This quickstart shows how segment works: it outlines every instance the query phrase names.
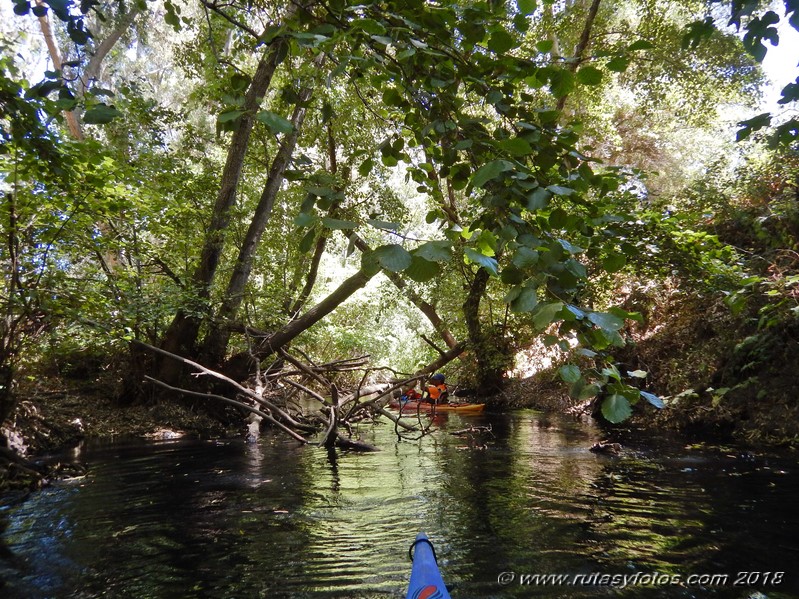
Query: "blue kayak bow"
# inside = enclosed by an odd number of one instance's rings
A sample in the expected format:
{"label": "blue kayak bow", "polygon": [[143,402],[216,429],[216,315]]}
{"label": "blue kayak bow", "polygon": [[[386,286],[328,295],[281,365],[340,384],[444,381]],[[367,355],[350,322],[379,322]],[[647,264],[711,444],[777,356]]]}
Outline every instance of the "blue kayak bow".
{"label": "blue kayak bow", "polygon": [[409,550],[409,555],[412,561],[412,567],[409,586],[406,599],[451,599],[449,593],[441,576],[438,566],[434,547],[425,533],[419,533]]}

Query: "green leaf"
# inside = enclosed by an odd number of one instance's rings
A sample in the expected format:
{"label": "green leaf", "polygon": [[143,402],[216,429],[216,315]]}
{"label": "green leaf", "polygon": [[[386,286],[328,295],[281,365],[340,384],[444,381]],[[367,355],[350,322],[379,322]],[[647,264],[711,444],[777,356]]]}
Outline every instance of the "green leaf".
{"label": "green leaf", "polygon": [[391,37],[379,35],[371,35],[371,38],[379,44],[389,46],[393,44],[393,40]]}
{"label": "green leaf", "polygon": [[429,261],[438,262],[448,262],[452,257],[452,244],[448,241],[431,241],[423,244],[416,249],[413,254]]}
{"label": "green leaf", "polygon": [[234,121],[239,119],[246,111],[240,110],[230,110],[219,114],[217,120],[218,123],[225,123]]}
{"label": "green leaf", "polygon": [[367,158],[369,159],[364,160],[359,167],[358,171],[360,176],[364,177],[368,176],[371,172],[374,166],[374,162],[372,158]]}
{"label": "green leaf", "polygon": [[490,50],[498,54],[503,54],[516,46],[517,42],[513,36],[503,29],[501,29],[492,33],[487,45]]}
{"label": "green leaf", "polygon": [[631,371],[627,371],[627,375],[634,378],[640,378],[642,379],[647,377],[648,373],[645,371],[638,369],[640,370]]}
{"label": "green leaf", "polygon": [[563,249],[574,255],[580,254],[586,250],[578,246],[574,245],[567,241],[563,239],[557,239],[558,242]]}
{"label": "green leaf", "polygon": [[536,43],[536,48],[539,52],[543,53],[547,53],[551,51],[554,46],[554,40],[543,40]]}
{"label": "green leaf", "polygon": [[280,25],[275,25],[273,24],[266,27],[261,35],[258,40],[258,45],[264,44],[268,44],[272,42],[276,37],[284,32],[284,27]]}
{"label": "green leaf", "polygon": [[498,241],[497,238],[492,231],[486,230],[482,230],[474,242],[481,253],[487,256],[495,256],[498,245]]}
{"label": "green leaf", "polygon": [[566,305],[567,315],[570,314],[574,317],[570,320],[581,320],[585,318],[586,313],[582,310],[572,305]]}
{"label": "green leaf", "polygon": [[591,384],[585,386],[578,391],[580,392],[576,395],[578,400],[585,401],[598,395],[601,391],[601,387],[596,384]]}
{"label": "green leaf", "polygon": [[574,76],[569,70],[563,69],[554,69],[549,78],[551,91],[555,97],[560,98],[564,97],[570,94],[574,87]]}
{"label": "green leaf", "polygon": [[570,257],[565,263],[566,270],[573,275],[579,279],[588,279],[587,271],[584,265],[576,260]]}
{"label": "green leaf", "polygon": [[305,212],[301,212],[295,217],[294,222],[298,227],[304,228],[315,225],[319,220],[317,216]]}
{"label": "green leaf", "polygon": [[497,275],[497,271],[498,265],[496,259],[485,255],[471,248],[465,248],[465,255],[467,259],[478,264],[487,270],[493,275]]}
{"label": "green leaf", "polygon": [[525,246],[517,248],[512,259],[512,264],[521,269],[528,268],[538,263],[540,253]]}
{"label": "green leaf", "polygon": [[624,72],[628,67],[630,62],[629,58],[623,56],[619,56],[610,60],[606,65],[609,70],[615,72]]}
{"label": "green leaf", "polygon": [[388,106],[402,106],[404,102],[402,97],[398,90],[394,88],[389,87],[384,89],[382,96],[383,103]]}
{"label": "green leaf", "polygon": [[400,223],[384,221],[371,219],[367,219],[366,222],[370,225],[376,228],[380,229],[396,231],[401,227]]}
{"label": "green leaf", "polygon": [[632,410],[629,400],[622,395],[618,394],[613,394],[603,400],[601,408],[601,411],[606,420],[614,424],[622,422],[632,415]]}
{"label": "green leaf", "polygon": [[574,190],[570,188],[565,187],[556,185],[549,185],[546,189],[556,195],[565,196],[569,196],[573,194]]}
{"label": "green leaf", "polygon": [[412,256],[412,263],[405,271],[404,275],[415,281],[422,283],[427,282],[435,278],[440,274],[441,270],[440,266],[437,263],[429,261],[416,255]]}
{"label": "green leaf", "polygon": [[533,323],[537,330],[542,330],[551,324],[555,317],[563,308],[563,304],[559,302],[544,304],[540,304],[537,310],[533,316]]}
{"label": "green leaf", "polygon": [[533,211],[542,210],[546,208],[552,195],[552,193],[545,188],[539,187],[527,196],[528,200],[526,206],[528,210]]}
{"label": "green leaf", "polygon": [[602,81],[603,75],[601,71],[595,67],[589,65],[581,68],[577,71],[576,76],[578,82],[585,85],[599,85]]}
{"label": "green leaf", "polygon": [[319,197],[327,197],[332,195],[336,193],[336,191],[330,187],[314,186],[310,186],[305,189],[310,193]]}
{"label": "green leaf", "polygon": [[608,313],[596,312],[588,313],[588,320],[595,324],[597,326],[608,331],[617,331],[622,328],[624,324],[624,320]]}
{"label": "green leaf", "polygon": [[621,375],[617,367],[613,364],[612,364],[604,368],[603,368],[601,372],[604,377],[611,378],[621,383]]}
{"label": "green leaf", "polygon": [[746,138],[753,132],[761,129],[770,125],[772,117],[771,113],[762,113],[752,118],[738,123],[740,126],[744,127],[737,132],[737,141],[740,141]]}
{"label": "green leaf", "polygon": [[294,126],[290,121],[275,113],[268,111],[262,111],[256,114],[256,119],[267,126],[275,134],[279,133],[286,134],[290,133],[294,130]]}
{"label": "green leaf", "polygon": [[308,231],[300,242],[299,247],[299,251],[302,253],[308,253],[313,246],[316,236],[316,230],[312,229]]}
{"label": "green leaf", "polygon": [[520,294],[510,302],[511,312],[518,313],[530,312],[535,309],[538,304],[537,288],[529,284],[521,288]]}
{"label": "green leaf", "polygon": [[647,400],[650,404],[659,409],[661,409],[665,407],[663,400],[657,396],[651,393],[644,391],[640,391],[640,396]]}
{"label": "green leaf", "polygon": [[514,266],[511,265],[503,268],[500,274],[500,278],[503,283],[509,285],[520,285],[526,278],[523,272]]}
{"label": "green leaf", "polygon": [[513,169],[513,164],[504,160],[495,160],[481,166],[473,175],[471,183],[475,187],[481,187],[489,181],[496,178],[502,173]]}
{"label": "green leaf", "polygon": [[519,137],[515,138],[503,140],[499,144],[500,148],[514,156],[520,157],[529,155],[533,153],[533,149],[530,143],[524,139]]}
{"label": "green leaf", "polygon": [[581,371],[577,365],[569,364],[562,366],[559,370],[559,374],[561,378],[564,382],[571,383],[575,383],[582,378]]}
{"label": "green leaf", "polygon": [[352,221],[334,219],[329,217],[323,217],[322,220],[322,224],[326,227],[330,229],[337,230],[346,230],[353,229],[357,228],[358,224]]}
{"label": "green leaf", "polygon": [[623,254],[613,254],[606,256],[602,263],[604,270],[610,273],[618,272],[620,270],[625,266],[627,262],[627,257]]}
{"label": "green leaf", "polygon": [[386,28],[380,23],[372,19],[365,18],[363,19],[359,19],[352,22],[352,28],[359,28],[370,34],[381,35],[386,33]]}
{"label": "green leaf", "polygon": [[[15,1],[15,5],[13,10],[16,15],[22,16],[27,15],[31,8],[30,4],[26,1]],[[41,7],[45,10],[46,15],[46,7]],[[37,14],[36,16],[41,16]]]}
{"label": "green leaf", "polygon": [[537,5],[536,0],[517,0],[517,6],[520,14],[525,15],[530,15],[535,12]]}
{"label": "green leaf", "polygon": [[390,244],[381,246],[375,249],[373,255],[379,265],[383,268],[392,272],[399,272],[410,267],[413,261],[413,258],[410,253],[400,246],[396,244]]}
{"label": "green leaf", "polygon": [[83,116],[84,122],[88,124],[106,124],[111,122],[115,118],[123,114],[113,106],[101,103],[86,111]]}
{"label": "green leaf", "polygon": [[512,303],[516,299],[518,298],[522,291],[522,286],[514,286],[507,292],[503,298],[503,301],[508,304]]}
{"label": "green leaf", "polygon": [[289,181],[298,181],[304,179],[305,175],[304,171],[293,169],[286,169],[284,172],[284,178]]}
{"label": "green leaf", "polygon": [[654,44],[646,40],[641,39],[628,46],[627,50],[630,51],[653,49],[656,48]]}
{"label": "green leaf", "polygon": [[643,315],[639,312],[629,312],[617,306],[612,307],[608,308],[608,312],[613,315],[623,320],[628,320],[626,319],[634,320],[642,324],[644,321]]}

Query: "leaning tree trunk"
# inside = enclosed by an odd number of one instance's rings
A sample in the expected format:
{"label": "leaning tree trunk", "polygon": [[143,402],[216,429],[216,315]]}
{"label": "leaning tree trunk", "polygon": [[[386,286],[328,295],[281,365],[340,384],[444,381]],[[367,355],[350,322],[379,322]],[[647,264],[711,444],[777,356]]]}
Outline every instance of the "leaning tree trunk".
{"label": "leaning tree trunk", "polygon": [[343,282],[331,293],[324,299],[307,311],[301,316],[293,320],[266,338],[255,348],[246,354],[238,354],[229,359],[225,365],[224,372],[233,379],[244,379],[254,367],[254,360],[262,360],[276,352],[333,311],[357,291],[365,286],[379,271],[361,269]]}
{"label": "leaning tree trunk", "polygon": [[301,93],[292,117],[293,130],[284,140],[272,164],[267,181],[240,249],[238,257],[227,287],[224,300],[212,324],[200,353],[207,364],[217,366],[223,362],[231,334],[229,324],[236,316],[243,300],[245,288],[250,276],[254,256],[270,218],[278,192],[283,181],[284,173],[291,159],[307,109],[307,103],[311,95],[311,88],[304,88]]}
{"label": "leaning tree trunk", "polygon": [[[576,47],[574,57],[569,63],[567,67],[571,72],[575,72],[584,59],[584,56],[589,44],[592,30],[599,8],[601,0],[592,0],[580,38]],[[557,110],[562,111],[564,108],[568,97],[568,93],[559,99],[557,105]]]}
{"label": "leaning tree trunk", "polygon": [[[289,42],[280,36],[272,44],[262,57],[249,87],[245,95],[244,112],[240,118],[238,127],[233,134],[222,175],[220,187],[198,266],[191,281],[201,303],[207,302],[223,249],[226,234],[230,221],[230,214],[236,202],[237,187],[241,177],[245,156],[257,109],[271,83],[274,74],[282,59],[282,49]],[[162,341],[162,348],[173,354],[193,356],[202,319],[197,310],[180,309],[167,330]],[[182,366],[174,360],[162,360],[158,375],[159,379],[167,383],[174,383],[179,378]]]}

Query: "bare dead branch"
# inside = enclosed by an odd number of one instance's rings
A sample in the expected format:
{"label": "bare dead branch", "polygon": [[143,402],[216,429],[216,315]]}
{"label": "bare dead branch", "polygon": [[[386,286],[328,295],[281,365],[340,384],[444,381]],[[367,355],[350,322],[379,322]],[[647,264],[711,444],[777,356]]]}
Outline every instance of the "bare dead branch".
{"label": "bare dead branch", "polygon": [[327,405],[326,399],[317,393],[305,386],[289,378],[285,378],[284,381],[290,385],[309,395],[321,403]]}
{"label": "bare dead branch", "polygon": [[262,406],[279,415],[281,419],[293,426],[302,430],[308,430],[309,426],[297,421],[279,407],[265,399],[251,390],[241,385],[237,382],[222,374],[207,368],[196,362],[140,341],[134,340],[131,344],[141,346],[149,350],[190,366],[203,373],[226,382],[235,388],[239,392]]}
{"label": "bare dead branch", "polygon": [[224,396],[214,394],[197,392],[173,386],[149,376],[144,376],[146,380],[174,392],[194,397],[206,399],[213,399],[227,403],[248,411],[257,415],[278,427],[293,438],[305,444],[309,443],[309,441],[282,423],[277,420],[269,414],[250,405]]}

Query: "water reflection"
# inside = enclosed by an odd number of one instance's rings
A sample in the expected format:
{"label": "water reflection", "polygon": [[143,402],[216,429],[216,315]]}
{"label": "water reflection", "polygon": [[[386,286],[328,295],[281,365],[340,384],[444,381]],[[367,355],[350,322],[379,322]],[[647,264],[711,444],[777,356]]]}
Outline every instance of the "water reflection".
{"label": "water reflection", "polygon": [[[89,448],[84,455],[91,469],[86,479],[54,485],[20,503],[8,498],[0,514],[7,527],[0,534],[9,552],[0,552],[3,597],[403,597],[409,571],[407,548],[417,531],[426,530],[435,542],[445,578],[455,585],[452,597],[748,597],[757,590],[771,598],[799,596],[796,572],[798,519],[793,508],[799,485],[793,462],[689,450],[627,450],[619,457],[596,456],[587,451],[600,434],[585,423],[526,412],[511,415],[451,416],[439,423],[444,429],[415,443],[398,442],[389,424],[361,431],[367,441],[384,448],[378,453],[332,453],[273,437],[259,443],[182,441],[120,443]],[[762,578],[741,586],[660,584],[614,587],[607,584],[518,584],[522,574],[695,574],[785,570],[785,580],[778,586],[764,585]],[[491,435],[458,437],[446,433],[470,424],[492,426]],[[504,586],[496,581],[501,572],[515,572],[515,582]]]}

